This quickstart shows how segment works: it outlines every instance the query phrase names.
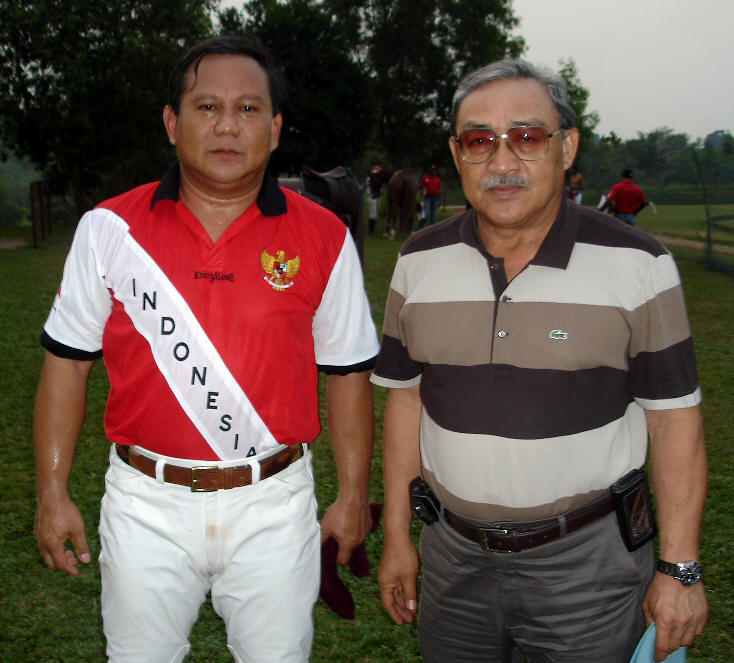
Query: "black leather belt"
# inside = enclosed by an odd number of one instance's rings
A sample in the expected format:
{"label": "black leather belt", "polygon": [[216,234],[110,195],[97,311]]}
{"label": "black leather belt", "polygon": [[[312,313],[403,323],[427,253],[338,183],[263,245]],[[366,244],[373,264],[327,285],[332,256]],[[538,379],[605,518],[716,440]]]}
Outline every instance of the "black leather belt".
{"label": "black leather belt", "polygon": [[[207,492],[244,486],[252,483],[252,468],[248,465],[233,467],[201,466],[189,467],[166,463],[163,470],[163,478],[164,482],[190,487],[192,492]],[[264,479],[280,472],[303,455],[302,444],[294,444],[260,461],[260,480]],[[124,462],[150,477],[156,478],[156,460],[142,454],[131,447],[115,444],[117,454]]]}
{"label": "black leather belt", "polygon": [[534,522],[501,522],[491,527],[479,527],[446,509],[442,510],[447,522],[457,533],[477,543],[486,551],[506,553],[518,552],[553,541],[590,523],[613,511],[613,504],[609,493],[560,516]]}

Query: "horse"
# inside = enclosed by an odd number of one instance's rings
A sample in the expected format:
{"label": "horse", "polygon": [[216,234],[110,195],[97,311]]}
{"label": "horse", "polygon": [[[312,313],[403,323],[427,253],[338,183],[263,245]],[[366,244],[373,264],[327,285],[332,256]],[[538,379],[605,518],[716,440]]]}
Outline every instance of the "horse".
{"label": "horse", "polygon": [[391,239],[395,237],[396,228],[392,225],[399,215],[400,221],[400,232],[404,234],[410,233],[413,227],[416,202],[419,184],[413,173],[412,168],[406,167],[395,172],[390,178],[387,185],[388,213],[386,228],[386,233]]}

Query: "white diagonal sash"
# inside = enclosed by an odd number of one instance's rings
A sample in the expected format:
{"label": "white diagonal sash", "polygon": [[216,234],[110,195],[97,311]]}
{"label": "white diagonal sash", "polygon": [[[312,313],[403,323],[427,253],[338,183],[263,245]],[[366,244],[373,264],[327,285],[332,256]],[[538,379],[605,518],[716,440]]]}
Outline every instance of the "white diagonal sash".
{"label": "white diagonal sash", "polygon": [[220,459],[231,460],[250,454],[271,450],[279,445],[227,367],[184,299],[155,261],[128,233],[124,233],[122,244],[115,253],[116,268],[108,271],[107,280],[139,333],[148,341],[156,364],[187,415]]}

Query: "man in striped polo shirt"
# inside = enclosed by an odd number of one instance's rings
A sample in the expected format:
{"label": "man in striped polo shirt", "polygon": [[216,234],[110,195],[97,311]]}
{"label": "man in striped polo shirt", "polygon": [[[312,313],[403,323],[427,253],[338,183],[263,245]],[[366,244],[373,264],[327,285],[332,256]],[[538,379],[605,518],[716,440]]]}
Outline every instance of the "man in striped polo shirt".
{"label": "man in striped polo shirt", "polygon": [[[390,389],[384,422],[385,542],[379,575],[383,603],[395,622],[412,621],[417,609],[418,556],[409,536],[413,479],[420,474],[434,498],[414,503],[415,512],[438,511],[437,521],[422,533],[423,579],[418,633],[425,662],[508,661],[628,661],[646,622],[657,621],[656,659],[688,643],[702,631],[708,613],[696,554],[707,472],[694,353],[678,274],[672,256],[651,237],[596,212],[568,203],[563,196],[564,175],[575,159],[579,136],[563,78],[518,60],[504,60],[467,75],[454,95],[450,147],[470,210],[411,236],[401,250],[390,287],[380,353],[371,381]],[[644,474],[648,435],[653,439],[650,463],[660,536],[660,560],[654,573],[651,512],[644,508]]]}

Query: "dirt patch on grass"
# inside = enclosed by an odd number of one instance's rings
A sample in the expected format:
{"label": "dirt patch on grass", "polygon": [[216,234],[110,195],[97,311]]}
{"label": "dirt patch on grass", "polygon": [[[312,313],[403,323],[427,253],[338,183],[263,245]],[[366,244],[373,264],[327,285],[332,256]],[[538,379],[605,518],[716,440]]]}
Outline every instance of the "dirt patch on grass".
{"label": "dirt patch on grass", "polygon": [[18,238],[0,238],[0,249],[13,249],[25,247],[27,244],[25,240]]}

